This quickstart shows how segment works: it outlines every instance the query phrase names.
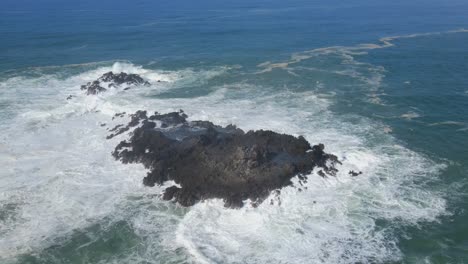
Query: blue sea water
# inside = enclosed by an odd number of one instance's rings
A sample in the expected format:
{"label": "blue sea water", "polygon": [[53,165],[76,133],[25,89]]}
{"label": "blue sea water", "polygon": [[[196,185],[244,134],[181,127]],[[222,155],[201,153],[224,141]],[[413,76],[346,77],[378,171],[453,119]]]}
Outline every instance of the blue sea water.
{"label": "blue sea water", "polygon": [[[468,263],[468,185],[468,2],[459,0],[441,1],[275,1],[145,1],[59,1],[3,0],[0,11],[0,181],[0,263]],[[120,139],[105,140],[107,132],[100,124],[111,124],[114,113],[140,110],[166,112],[183,109],[194,119],[209,120],[222,125],[233,123],[244,129],[266,129],[303,136],[311,143],[325,142],[327,151],[335,154],[344,162],[337,177],[324,179],[313,173],[304,192],[287,187],[281,192],[281,204],[264,203],[259,208],[225,209],[220,201],[207,201],[188,209],[159,200],[160,187],[149,188],[142,185],[145,169],[137,165],[124,165],[114,161],[110,153]],[[137,73],[152,82],[150,86],[86,97],[79,87],[110,70]],[[349,177],[348,170],[362,170],[360,177]],[[72,100],[64,100],[69,95],[76,95]]]}

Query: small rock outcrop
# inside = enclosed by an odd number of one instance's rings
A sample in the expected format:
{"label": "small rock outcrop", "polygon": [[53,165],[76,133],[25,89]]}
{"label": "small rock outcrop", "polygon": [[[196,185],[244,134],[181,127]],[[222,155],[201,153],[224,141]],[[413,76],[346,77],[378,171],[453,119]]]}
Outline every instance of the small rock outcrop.
{"label": "small rock outcrop", "polygon": [[147,111],[138,111],[130,116],[130,122],[126,125],[119,125],[110,130],[109,139],[131,130],[129,137],[118,144],[112,154],[118,160],[124,163],[141,163],[150,170],[142,182],[148,186],[160,185],[172,179],[178,186],[167,187],[161,197],[165,200],[174,200],[184,206],[191,206],[200,201],[213,198],[223,198],[226,207],[237,208],[244,206],[245,200],[250,199],[254,206],[260,204],[271,192],[292,184],[291,179],[297,176],[303,182],[315,167],[319,167],[323,175],[335,175],[337,171],[335,165],[340,163],[335,155],[325,153],[323,144],[312,146],[301,136],[297,137],[263,130],[245,132],[232,125],[224,127],[215,125],[208,121],[188,121],[186,113],[182,111],[148,116]]}
{"label": "small rock outcrop", "polygon": [[144,86],[150,85],[150,83],[137,74],[128,74],[123,72],[116,74],[112,72],[107,72],[100,77],[96,80],[81,86],[81,90],[85,90],[88,95],[94,95],[105,91],[110,88],[117,88],[123,85],[127,86],[122,90],[126,90],[130,89],[130,86],[139,85],[146,85]]}
{"label": "small rock outcrop", "polygon": [[348,172],[349,175],[353,177],[355,177],[360,175],[363,173],[360,171],[356,172],[353,170],[352,170]]}

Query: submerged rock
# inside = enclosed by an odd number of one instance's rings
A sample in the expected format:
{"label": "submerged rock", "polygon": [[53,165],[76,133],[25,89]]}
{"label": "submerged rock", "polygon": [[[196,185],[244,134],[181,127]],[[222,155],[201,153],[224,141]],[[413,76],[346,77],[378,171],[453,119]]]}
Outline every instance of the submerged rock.
{"label": "submerged rock", "polygon": [[[86,90],[87,95],[94,95],[105,91],[110,88],[116,88],[124,84],[132,86],[133,85],[150,85],[150,83],[137,74],[128,74],[123,72],[116,74],[112,72],[107,72],[101,76],[101,77],[94,81],[81,86],[81,90]],[[130,86],[123,89],[126,90],[130,89]]]}
{"label": "submerged rock", "polygon": [[182,111],[165,114],[155,114],[148,116],[146,111],[138,111],[130,116],[131,120],[126,126],[120,125],[113,128],[108,138],[112,138],[131,129],[130,138],[119,143],[111,155],[124,163],[141,163],[150,170],[142,182],[148,186],[160,185],[167,181],[172,180],[179,185],[167,188],[162,196],[164,200],[174,200],[184,206],[190,206],[205,199],[218,198],[223,199],[226,207],[237,208],[243,206],[245,200],[249,199],[257,206],[273,191],[292,184],[291,179],[297,175],[302,182],[306,180],[305,175],[309,174],[316,166],[321,168],[323,174],[335,175],[337,171],[335,165],[339,162],[336,156],[325,153],[323,144],[312,146],[301,136],[297,137],[263,130],[245,132],[232,125],[224,127],[215,125],[208,121],[188,121],[187,116]]}
{"label": "submerged rock", "polygon": [[352,170],[348,172],[348,174],[354,177],[361,175],[363,173],[360,171],[356,172],[353,170]]}
{"label": "submerged rock", "polygon": [[86,90],[87,95],[94,95],[105,91],[108,90],[100,85],[102,84],[98,81],[92,81],[94,82],[89,82],[85,85],[83,85],[81,86],[81,90]]}

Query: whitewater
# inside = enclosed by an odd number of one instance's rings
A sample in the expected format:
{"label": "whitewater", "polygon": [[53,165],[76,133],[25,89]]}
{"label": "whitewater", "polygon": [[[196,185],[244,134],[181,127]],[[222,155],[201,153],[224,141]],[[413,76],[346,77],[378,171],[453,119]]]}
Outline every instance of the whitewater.
{"label": "whitewater", "polygon": [[[257,80],[282,69],[291,78],[301,78],[305,72],[332,76],[345,88],[352,79],[369,103],[385,105],[381,84],[386,68],[358,60],[370,50],[391,47],[398,38],[425,37],[427,33],[382,39],[380,44],[365,44],[352,47],[332,47],[295,54],[285,62],[265,62],[252,70],[236,65],[173,69],[159,68],[158,64],[137,65],[127,61],[109,61],[61,66],[33,67],[3,74],[0,80],[1,115],[0,121],[0,262],[5,263],[23,263],[27,261],[41,263],[60,263],[75,258],[94,263],[379,263],[401,260],[403,256],[398,244],[400,231],[427,222],[437,222],[441,216],[450,214],[441,188],[430,188],[447,165],[411,149],[392,135],[390,127],[378,121],[356,114],[339,115],[332,110],[342,94],[321,81],[309,82],[305,90],[281,89]],[[314,171],[302,191],[292,187],[283,188],[280,197],[272,196],[257,208],[225,209],[221,200],[204,201],[188,209],[158,198],[163,188],[143,186],[142,179],[147,171],[140,165],[120,164],[109,154],[122,137],[106,140],[107,128],[118,123],[111,118],[118,112],[131,113],[141,109],[165,113],[182,109],[194,120],[208,120],[221,125],[235,124],[244,130],[266,129],[297,136],[301,135],[313,144],[322,143],[342,161],[337,177],[322,178]],[[109,71],[140,74],[153,85],[123,91],[113,90],[94,96],[86,96],[78,87]],[[352,177],[347,173],[352,170],[364,172],[358,177]],[[466,29],[443,33],[450,34],[465,33]],[[197,93],[193,93],[191,87],[204,87]],[[330,67],[322,67],[325,60]],[[76,96],[70,100],[65,99],[70,95]]]}

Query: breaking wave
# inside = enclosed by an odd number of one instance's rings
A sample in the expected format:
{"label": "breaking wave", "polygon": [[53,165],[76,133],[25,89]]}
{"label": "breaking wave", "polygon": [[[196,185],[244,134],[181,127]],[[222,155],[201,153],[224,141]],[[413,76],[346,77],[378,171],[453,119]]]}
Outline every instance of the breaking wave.
{"label": "breaking wave", "polygon": [[[59,263],[68,259],[65,253],[72,249],[96,262],[135,263],[171,261],[193,261],[203,263],[370,263],[400,260],[402,254],[399,249],[397,232],[402,226],[415,225],[423,221],[435,221],[447,212],[443,195],[433,188],[427,188],[445,166],[405,147],[388,133],[385,125],[358,115],[337,116],[330,108],[338,95],[330,93],[326,96],[317,92],[276,89],[246,82],[209,82],[242,69],[229,66],[200,69],[165,70],[149,69],[126,62],[103,63],[42,69],[4,79],[0,84],[1,113],[0,165],[3,169],[0,173],[0,260],[15,263],[27,259],[46,259]],[[194,119],[209,120],[220,125],[235,124],[243,129],[267,129],[294,135],[302,135],[311,143],[325,143],[328,152],[336,154],[343,163],[336,178],[321,178],[313,172],[302,192],[291,186],[283,189],[280,196],[272,196],[257,208],[247,206],[238,210],[225,209],[221,201],[205,201],[189,209],[161,201],[156,197],[162,189],[142,187],[141,181],[146,171],[139,165],[124,165],[114,161],[110,153],[119,139],[105,140],[107,126],[112,126],[112,116],[119,112],[132,112],[140,109],[165,112],[183,109]],[[277,68],[289,70],[293,73],[304,69],[289,67],[319,54],[338,54],[349,62],[330,71],[367,83],[369,87],[378,87],[383,77],[384,69],[377,67],[362,67],[352,56],[371,49],[390,47],[395,39],[424,36],[420,34],[380,39],[381,44],[365,44],[354,47],[330,47],[293,55],[289,61],[280,63],[267,62],[260,65],[262,75]],[[149,80],[153,85],[124,91],[113,91],[97,96],[82,95],[79,86],[98,77],[107,71],[136,73]],[[209,85],[210,91],[194,96],[160,96],[166,92],[198,85]],[[95,247],[106,247],[107,240],[122,248],[121,254],[110,257],[94,253]],[[349,170],[362,171],[362,175],[354,178],[347,174]],[[77,96],[71,100],[64,100],[69,94]],[[378,88],[372,93],[378,101]],[[417,118],[410,114],[402,118]]]}

